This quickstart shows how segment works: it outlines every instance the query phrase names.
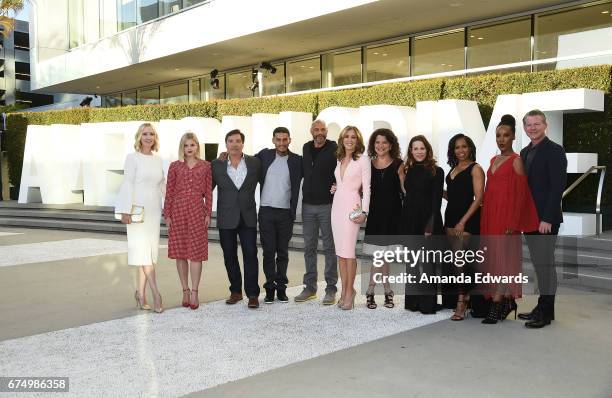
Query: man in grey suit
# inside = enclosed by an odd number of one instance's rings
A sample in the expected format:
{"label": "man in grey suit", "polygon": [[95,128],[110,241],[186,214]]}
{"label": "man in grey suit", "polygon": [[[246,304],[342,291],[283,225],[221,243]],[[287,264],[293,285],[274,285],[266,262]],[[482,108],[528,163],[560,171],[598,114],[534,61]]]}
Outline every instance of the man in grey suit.
{"label": "man in grey suit", "polygon": [[226,300],[226,304],[234,304],[242,300],[242,278],[237,253],[237,236],[239,236],[243,255],[244,271],[244,290],[249,300],[248,308],[259,308],[258,262],[256,241],[257,233],[257,216],[255,198],[255,190],[261,175],[261,162],[258,158],[246,155],[242,152],[245,138],[243,133],[236,129],[226,133],[225,141],[228,155],[226,160],[215,159],[212,163],[213,188],[218,186],[217,207],[217,225],[219,229],[220,241],[223,252],[225,265],[230,283],[230,297]]}

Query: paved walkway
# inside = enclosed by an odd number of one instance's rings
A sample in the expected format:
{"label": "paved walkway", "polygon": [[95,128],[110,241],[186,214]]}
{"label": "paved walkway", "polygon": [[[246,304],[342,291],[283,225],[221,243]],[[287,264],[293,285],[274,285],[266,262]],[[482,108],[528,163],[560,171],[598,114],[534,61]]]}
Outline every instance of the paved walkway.
{"label": "paved walkway", "polygon": [[[406,312],[399,298],[395,309],[367,310],[362,298],[353,312],[322,306],[317,302],[264,305],[256,311],[246,309],[246,302],[230,307],[220,301],[227,295],[227,281],[220,248],[215,243],[210,246],[210,261],[206,263],[199,295],[204,304],[196,312],[180,307],[181,291],[173,262],[166,258],[165,240],[161,242],[158,276],[166,310],[162,315],[141,312],[134,308],[135,269],[126,266],[125,237],[101,234],[3,228],[0,232],[0,376],[70,376],[71,396],[136,396],[271,397],[323,397],[345,395],[356,397],[441,397],[612,397],[612,370],[612,295],[563,289],[559,295],[557,321],[543,330],[526,330],[520,321],[509,320],[497,325],[485,326],[475,319],[458,322],[448,321],[449,311],[427,316]],[[296,286],[288,290],[290,297],[299,293],[303,267],[303,253],[291,252],[288,278]],[[519,304],[522,309],[531,308],[535,299],[529,296]]]}

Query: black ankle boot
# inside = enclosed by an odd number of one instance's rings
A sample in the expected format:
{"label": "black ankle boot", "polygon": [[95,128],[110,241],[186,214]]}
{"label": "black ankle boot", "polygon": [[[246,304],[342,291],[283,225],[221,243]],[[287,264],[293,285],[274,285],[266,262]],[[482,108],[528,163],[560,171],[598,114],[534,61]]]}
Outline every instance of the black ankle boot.
{"label": "black ankle boot", "polygon": [[500,302],[492,302],[488,313],[486,317],[482,322],[484,324],[495,324],[500,320],[501,320],[502,303]]}
{"label": "black ankle boot", "polygon": [[516,319],[518,306],[515,300],[513,299],[504,299],[502,302],[502,307],[501,318],[502,320],[506,319],[509,314],[514,311],[514,319]]}
{"label": "black ankle boot", "polygon": [[266,295],[264,301],[267,304],[271,304],[274,302],[275,290],[276,289],[270,289],[266,288]]}

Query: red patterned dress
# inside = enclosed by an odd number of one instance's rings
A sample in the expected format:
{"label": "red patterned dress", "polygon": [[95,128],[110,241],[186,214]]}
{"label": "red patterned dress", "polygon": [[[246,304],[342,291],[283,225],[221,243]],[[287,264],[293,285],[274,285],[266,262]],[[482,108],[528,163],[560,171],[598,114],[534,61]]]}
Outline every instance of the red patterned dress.
{"label": "red patterned dress", "polygon": [[[487,174],[486,186],[483,199],[480,232],[482,245],[487,248],[483,270],[497,276],[515,276],[522,271],[522,249],[521,232],[530,232],[538,229],[539,221],[536,208],[529,189],[526,176],[517,174],[513,166],[514,160],[520,155],[512,154],[509,158],[502,162],[493,173],[492,169],[496,156],[492,158]],[[503,293],[506,297],[517,298],[522,297],[522,285],[518,283],[510,283],[502,287]],[[500,288],[496,283],[484,287],[486,297],[493,296]]]}
{"label": "red patterned dress", "polygon": [[168,257],[174,259],[188,259],[194,261],[208,261],[208,233],[205,227],[205,217],[212,214],[212,176],[210,163],[204,160],[198,160],[196,164],[190,169],[184,161],[176,161],[171,163],[168,174],[164,210],[164,217],[171,220],[171,226],[169,230]]}

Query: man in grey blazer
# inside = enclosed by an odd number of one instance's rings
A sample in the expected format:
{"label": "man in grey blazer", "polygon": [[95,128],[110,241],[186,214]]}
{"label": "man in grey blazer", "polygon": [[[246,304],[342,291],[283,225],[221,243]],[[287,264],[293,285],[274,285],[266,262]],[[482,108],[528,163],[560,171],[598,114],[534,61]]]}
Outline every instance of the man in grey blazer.
{"label": "man in grey blazer", "polygon": [[261,163],[258,158],[246,155],[242,152],[245,138],[243,133],[236,129],[226,133],[225,141],[228,155],[226,160],[215,159],[212,164],[213,188],[218,187],[217,204],[217,225],[219,229],[220,241],[224,257],[224,261],[230,284],[230,297],[226,300],[226,304],[234,304],[242,300],[242,278],[237,253],[237,236],[239,236],[243,255],[244,271],[244,290],[249,300],[248,308],[259,308],[258,262],[256,241],[257,235],[257,217],[255,197],[255,190],[261,175]]}

